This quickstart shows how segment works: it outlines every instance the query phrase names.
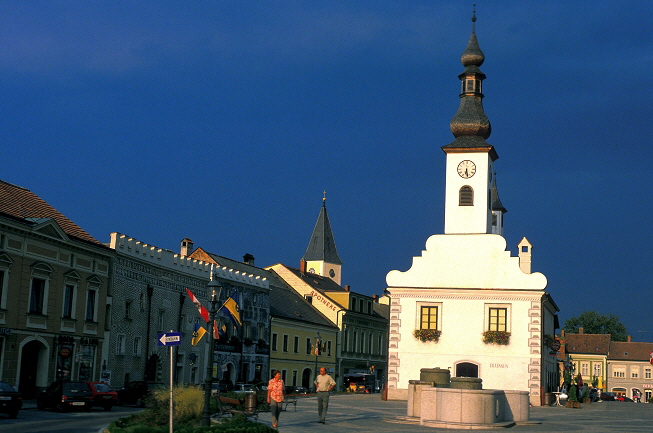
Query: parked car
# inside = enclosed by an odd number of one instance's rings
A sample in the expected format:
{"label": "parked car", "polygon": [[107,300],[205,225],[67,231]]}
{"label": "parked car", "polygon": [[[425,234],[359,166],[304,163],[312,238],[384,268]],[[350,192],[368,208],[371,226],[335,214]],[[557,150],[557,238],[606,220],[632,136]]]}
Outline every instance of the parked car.
{"label": "parked car", "polygon": [[9,383],[0,381],[0,413],[5,413],[11,418],[16,418],[19,411],[22,407],[22,398],[21,393],[15,390]]}
{"label": "parked car", "polygon": [[624,395],[621,395],[616,397],[616,400],[622,402],[632,402],[634,401],[630,398]]}
{"label": "parked car", "polygon": [[140,407],[145,407],[145,398],[154,390],[167,388],[165,384],[160,382],[132,381],[127,383],[124,387],[118,390],[118,398],[117,405],[129,404],[133,404]]}
{"label": "parked car", "polygon": [[106,411],[111,410],[113,406],[117,403],[118,395],[116,391],[107,384],[103,382],[87,382],[91,389],[92,395],[92,402],[93,406],[98,407],[103,407]]}
{"label": "parked car", "polygon": [[90,412],[92,406],[92,393],[90,387],[86,382],[72,381],[55,381],[44,390],[39,393],[37,397],[37,409],[42,410],[49,408],[53,408],[59,411],[65,411],[73,409],[83,409]]}
{"label": "parked car", "polygon": [[301,386],[286,386],[285,389],[285,393],[288,394],[308,394],[309,390],[305,387]]}
{"label": "parked car", "polygon": [[604,401],[615,401],[616,399],[616,394],[613,392],[602,392],[600,398]]}

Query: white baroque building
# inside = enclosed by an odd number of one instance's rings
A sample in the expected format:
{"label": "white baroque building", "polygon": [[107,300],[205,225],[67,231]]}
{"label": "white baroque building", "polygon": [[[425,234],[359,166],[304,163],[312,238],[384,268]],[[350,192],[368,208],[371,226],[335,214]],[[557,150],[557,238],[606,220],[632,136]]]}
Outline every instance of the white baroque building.
{"label": "white baroque building", "polygon": [[[450,123],[455,140],[442,148],[446,155],[445,234],[431,235],[421,256],[414,257],[412,267],[404,272],[393,270],[387,274],[387,293],[390,299],[390,325],[388,379],[388,399],[407,399],[409,380],[419,380],[421,368],[449,368],[452,376],[481,378],[483,389],[496,389],[529,391],[531,404],[540,405],[544,403],[543,393],[557,391],[557,362],[548,345],[557,327],[557,307],[546,290],[547,280],[543,274],[531,272],[531,245],[525,237],[521,240],[518,257],[511,256],[503,236],[503,218],[506,211],[500,202],[496,188],[494,162],[499,158],[495,148],[486,141],[490,134],[490,123],[482,108],[482,82],[486,76],[479,70],[484,58],[473,29],[468,45],[461,58],[465,70],[459,77],[462,83],[460,108]],[[416,331],[430,335],[431,341],[422,341],[415,335]]]}

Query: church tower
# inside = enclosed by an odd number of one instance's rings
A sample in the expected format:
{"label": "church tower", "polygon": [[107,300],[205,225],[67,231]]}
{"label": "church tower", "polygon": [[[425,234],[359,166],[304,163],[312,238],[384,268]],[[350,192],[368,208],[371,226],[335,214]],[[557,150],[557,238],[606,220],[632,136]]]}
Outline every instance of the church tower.
{"label": "church tower", "polygon": [[341,286],[341,272],[342,262],[337,252],[336,246],[329,220],[326,208],[326,191],[324,191],[323,203],[307,249],[302,259],[306,264],[306,271],[330,278]]}
{"label": "church tower", "polygon": [[459,109],[449,124],[455,140],[442,148],[446,155],[445,225],[444,234],[476,234],[493,233],[492,220],[494,174],[493,165],[498,156],[493,146],[485,141],[491,134],[491,126],[488,118],[484,112],[482,102],[483,97],[482,84],[486,77],[479,68],[484,63],[484,55],[479,46],[474,27],[476,19],[474,12],[472,19],[472,32],[467,46],[460,59],[465,69],[458,77],[463,84]]}

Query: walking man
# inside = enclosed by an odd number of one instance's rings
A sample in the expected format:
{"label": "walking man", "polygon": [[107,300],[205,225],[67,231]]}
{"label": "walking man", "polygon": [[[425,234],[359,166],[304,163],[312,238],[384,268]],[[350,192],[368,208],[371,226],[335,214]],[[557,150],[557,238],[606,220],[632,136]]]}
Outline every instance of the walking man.
{"label": "walking man", "polygon": [[328,407],[329,398],[329,394],[336,384],[332,377],[326,374],[326,369],[322,366],[320,369],[320,374],[316,378],[315,382],[314,382],[316,390],[318,407],[319,423],[325,424],[325,420]]}

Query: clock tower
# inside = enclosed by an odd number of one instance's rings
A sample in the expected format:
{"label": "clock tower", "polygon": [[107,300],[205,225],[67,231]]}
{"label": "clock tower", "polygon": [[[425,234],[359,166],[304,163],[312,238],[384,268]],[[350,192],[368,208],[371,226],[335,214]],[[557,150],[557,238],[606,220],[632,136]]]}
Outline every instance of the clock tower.
{"label": "clock tower", "polygon": [[343,263],[338,254],[334,238],[326,208],[326,191],[324,191],[323,203],[307,249],[301,260],[305,263],[306,271],[329,278],[341,285],[341,269]]}
{"label": "clock tower", "polygon": [[475,12],[472,18],[472,32],[467,46],[460,59],[465,69],[458,77],[462,83],[459,108],[449,125],[455,138],[454,142],[442,147],[446,155],[445,223],[444,234],[475,234],[492,233],[493,213],[493,193],[494,177],[493,163],[499,157],[493,146],[486,142],[491,132],[491,126],[488,118],[484,112],[482,102],[483,97],[482,88],[483,80],[487,77],[479,70],[484,61],[484,55],[479,46],[474,27],[476,19]]}

